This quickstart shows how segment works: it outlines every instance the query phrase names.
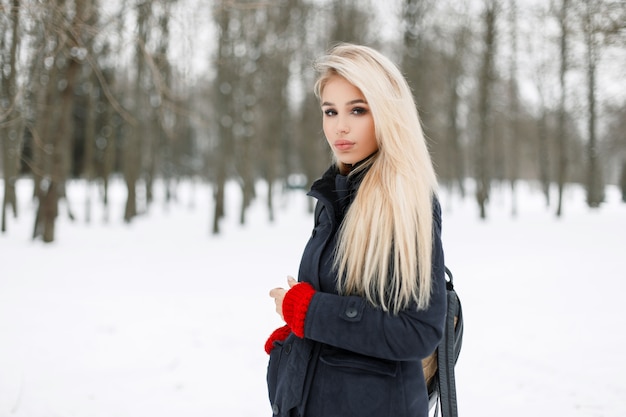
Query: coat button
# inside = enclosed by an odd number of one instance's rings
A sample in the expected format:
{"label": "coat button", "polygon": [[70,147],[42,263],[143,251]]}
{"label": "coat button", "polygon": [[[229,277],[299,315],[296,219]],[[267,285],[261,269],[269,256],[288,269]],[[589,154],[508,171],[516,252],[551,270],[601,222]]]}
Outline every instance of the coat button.
{"label": "coat button", "polygon": [[279,406],[277,404],[273,404],[272,409],[273,415],[278,415],[280,411]]}
{"label": "coat button", "polygon": [[353,307],[349,307],[345,312],[345,315],[349,318],[354,318],[356,317],[358,313],[357,309]]}

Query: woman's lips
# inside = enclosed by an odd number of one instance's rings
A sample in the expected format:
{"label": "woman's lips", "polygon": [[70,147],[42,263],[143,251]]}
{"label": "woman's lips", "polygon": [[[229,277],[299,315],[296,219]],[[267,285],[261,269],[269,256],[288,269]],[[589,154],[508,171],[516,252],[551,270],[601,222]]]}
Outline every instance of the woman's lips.
{"label": "woman's lips", "polygon": [[354,146],[354,143],[350,141],[346,140],[337,140],[333,144],[336,149],[341,150],[343,151],[348,150]]}

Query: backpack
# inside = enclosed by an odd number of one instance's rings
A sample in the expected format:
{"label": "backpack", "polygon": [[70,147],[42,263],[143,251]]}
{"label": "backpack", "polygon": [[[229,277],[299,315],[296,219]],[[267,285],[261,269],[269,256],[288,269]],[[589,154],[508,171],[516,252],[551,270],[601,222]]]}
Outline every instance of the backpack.
{"label": "backpack", "polygon": [[423,360],[424,373],[428,389],[429,401],[429,411],[436,407],[435,416],[439,415],[439,405],[442,417],[458,417],[456,394],[456,389],[454,368],[459,356],[462,344],[463,330],[463,320],[461,304],[453,285],[453,275],[446,266],[445,271],[446,276],[447,311],[443,337],[438,347],[432,355]]}

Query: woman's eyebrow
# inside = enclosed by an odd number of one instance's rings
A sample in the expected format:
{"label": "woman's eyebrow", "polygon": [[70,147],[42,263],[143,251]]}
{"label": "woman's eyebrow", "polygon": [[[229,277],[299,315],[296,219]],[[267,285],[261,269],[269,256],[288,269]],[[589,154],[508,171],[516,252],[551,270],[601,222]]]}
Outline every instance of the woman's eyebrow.
{"label": "woman's eyebrow", "polygon": [[[356,104],[367,104],[367,102],[363,99],[354,99],[356,100],[352,100],[346,103],[346,106],[348,106]],[[324,102],[323,101],[322,106],[335,106],[335,104],[330,102]]]}

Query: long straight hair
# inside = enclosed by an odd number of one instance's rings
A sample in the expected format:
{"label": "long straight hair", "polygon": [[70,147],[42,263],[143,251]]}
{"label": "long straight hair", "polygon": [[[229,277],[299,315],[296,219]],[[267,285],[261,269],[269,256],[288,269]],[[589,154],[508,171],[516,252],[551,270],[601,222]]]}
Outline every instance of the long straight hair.
{"label": "long straight hair", "polygon": [[[411,90],[399,69],[384,55],[368,47],[349,44],[340,44],[331,49],[328,54],[316,61],[315,67],[319,75],[315,87],[315,93],[319,99],[329,78],[336,75],[343,77],[362,92],[372,112],[378,149],[377,153],[349,174],[352,175],[361,170],[368,169],[340,228],[335,257],[335,267],[338,273],[338,290],[343,294],[354,294],[366,297],[371,303],[395,314],[415,302],[419,310],[427,308],[430,301],[433,227],[432,200],[438,184]],[[340,170],[344,171],[345,166],[337,160]]]}

